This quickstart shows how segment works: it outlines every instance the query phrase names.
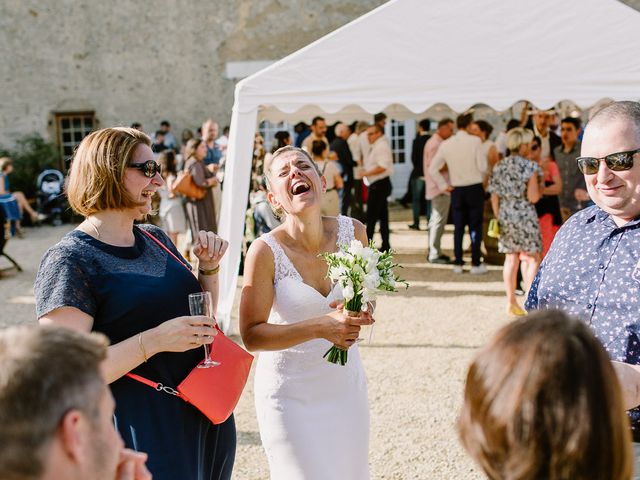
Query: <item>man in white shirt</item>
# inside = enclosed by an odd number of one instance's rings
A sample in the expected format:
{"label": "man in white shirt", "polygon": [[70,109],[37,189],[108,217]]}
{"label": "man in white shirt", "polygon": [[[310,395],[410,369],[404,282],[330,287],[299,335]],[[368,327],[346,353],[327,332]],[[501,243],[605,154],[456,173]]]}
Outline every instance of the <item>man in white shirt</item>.
{"label": "man in white shirt", "polygon": [[[440,146],[429,167],[429,173],[441,192],[447,191],[451,193],[451,202],[454,224],[454,250],[455,258],[454,273],[463,273],[463,239],[465,228],[468,224],[471,238],[472,256],[471,274],[482,274],[487,272],[486,267],[480,262],[482,236],[484,201],[483,177],[487,168],[487,159],[481,150],[481,139],[466,132],[473,120],[473,116],[469,113],[458,116],[456,121],[458,132],[452,137],[444,141]],[[442,175],[441,171],[446,164],[449,175],[449,181]]]}
{"label": "man in white shirt", "polygon": [[364,162],[364,169],[362,173],[365,184],[368,188],[367,211],[366,216],[367,220],[366,225],[368,239],[373,239],[376,224],[379,220],[382,240],[381,250],[390,250],[389,235],[388,206],[387,199],[391,193],[392,188],[390,177],[393,172],[393,155],[389,144],[384,135],[384,130],[378,123],[368,127],[367,132],[370,148]]}
{"label": "man in white shirt", "polygon": [[[368,155],[371,145],[369,141],[368,134],[366,128],[360,135],[360,144],[361,154],[364,161]],[[384,112],[380,112],[374,115],[373,124],[380,126],[384,135],[385,126],[387,120],[387,116]]]}

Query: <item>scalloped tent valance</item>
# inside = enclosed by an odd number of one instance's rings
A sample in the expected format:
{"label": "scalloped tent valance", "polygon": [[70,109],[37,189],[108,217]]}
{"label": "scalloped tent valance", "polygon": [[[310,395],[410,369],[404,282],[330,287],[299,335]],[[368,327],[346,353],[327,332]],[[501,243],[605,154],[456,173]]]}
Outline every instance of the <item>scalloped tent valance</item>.
{"label": "scalloped tent valance", "polygon": [[637,11],[615,0],[523,0],[515,3],[498,0],[393,0],[238,83],[236,88],[227,156],[226,175],[219,226],[221,235],[229,240],[231,245],[222,266],[222,288],[218,314],[227,327],[236,286],[255,129],[259,119],[310,120],[316,113],[346,121],[380,111],[399,119],[417,117],[437,103],[444,103],[456,111],[464,111],[479,101],[500,111],[525,98],[540,108],[550,108],[562,99],[569,99],[585,109],[606,96],[618,100],[640,98],[640,63],[637,59],[640,48],[640,16]]}

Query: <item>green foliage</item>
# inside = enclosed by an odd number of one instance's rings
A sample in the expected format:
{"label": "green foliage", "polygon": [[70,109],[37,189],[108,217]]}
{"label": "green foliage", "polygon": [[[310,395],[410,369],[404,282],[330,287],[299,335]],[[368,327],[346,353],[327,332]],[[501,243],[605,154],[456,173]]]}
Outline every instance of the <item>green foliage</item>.
{"label": "green foliage", "polygon": [[13,159],[13,171],[10,176],[10,186],[12,191],[22,191],[28,199],[36,196],[36,181],[39,174],[46,168],[53,168],[58,169],[60,164],[60,154],[55,144],[45,141],[38,133],[21,137],[12,151],[0,146],[0,157],[8,156]]}

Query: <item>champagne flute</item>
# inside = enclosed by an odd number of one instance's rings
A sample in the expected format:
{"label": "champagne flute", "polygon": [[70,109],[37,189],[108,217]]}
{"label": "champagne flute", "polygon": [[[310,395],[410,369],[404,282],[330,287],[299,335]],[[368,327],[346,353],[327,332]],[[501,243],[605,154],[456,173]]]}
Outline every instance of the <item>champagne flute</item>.
{"label": "champagne flute", "polygon": [[[212,301],[210,291],[194,293],[188,295],[190,315],[200,315],[212,318]],[[221,364],[221,363],[211,359],[211,353],[210,345],[206,344],[203,345],[205,352],[205,361],[197,366],[199,368],[206,368],[215,367]]]}

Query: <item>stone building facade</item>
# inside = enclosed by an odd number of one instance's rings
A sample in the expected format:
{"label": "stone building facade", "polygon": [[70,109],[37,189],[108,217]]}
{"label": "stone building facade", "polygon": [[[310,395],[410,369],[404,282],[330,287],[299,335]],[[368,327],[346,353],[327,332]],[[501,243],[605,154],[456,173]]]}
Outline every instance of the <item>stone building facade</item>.
{"label": "stone building facade", "polygon": [[211,116],[222,125],[229,123],[236,80],[262,65],[281,58],[382,4],[386,0],[159,0],[152,2],[124,0],[102,1],[94,0],[0,0],[0,74],[3,82],[0,91],[0,145],[11,146],[18,137],[36,132],[67,147],[67,151],[90,129],[141,122],[147,132],[153,132],[163,119],[170,120],[177,138],[183,128],[196,129],[203,120]]}

